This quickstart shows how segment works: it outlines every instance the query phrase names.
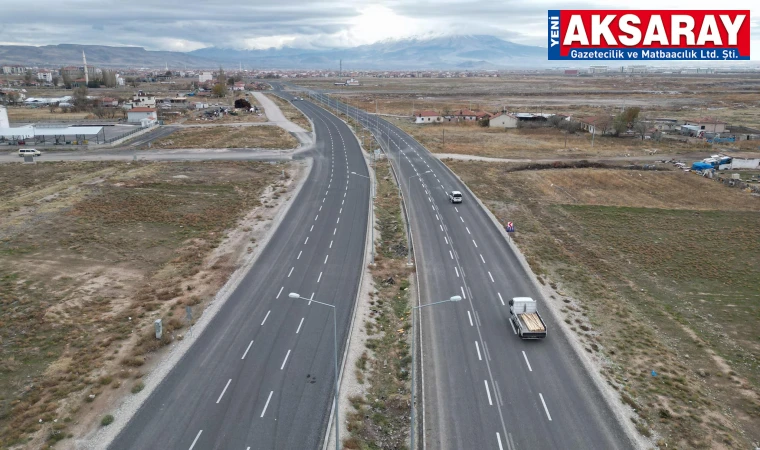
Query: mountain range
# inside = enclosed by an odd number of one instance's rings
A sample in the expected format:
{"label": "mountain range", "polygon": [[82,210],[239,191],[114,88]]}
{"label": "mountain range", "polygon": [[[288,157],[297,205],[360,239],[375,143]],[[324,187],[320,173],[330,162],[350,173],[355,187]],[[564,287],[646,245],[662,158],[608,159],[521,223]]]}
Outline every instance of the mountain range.
{"label": "mountain range", "polygon": [[487,35],[457,35],[452,36],[380,41],[373,44],[344,48],[305,49],[287,47],[258,50],[244,50],[209,47],[190,52],[148,51],[141,47],[119,47],[69,44],[50,45],[37,47],[0,45],[0,64],[19,64],[37,66],[81,65],[82,51],[86,52],[88,64],[101,67],[146,67],[159,68],[167,65],[171,68],[212,68],[221,64],[229,67],[242,65],[248,68],[265,69],[337,69],[341,59],[344,69],[412,70],[429,69],[486,69],[535,67],[547,64],[545,48],[517,44]]}

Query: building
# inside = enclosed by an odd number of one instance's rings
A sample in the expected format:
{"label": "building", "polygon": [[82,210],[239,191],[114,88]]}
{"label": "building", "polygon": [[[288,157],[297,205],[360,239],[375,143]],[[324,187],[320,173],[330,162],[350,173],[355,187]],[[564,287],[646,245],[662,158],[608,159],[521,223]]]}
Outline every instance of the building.
{"label": "building", "polygon": [[102,107],[117,107],[118,105],[118,100],[114,98],[110,97],[101,97],[103,98],[96,99],[96,104],[97,104]]}
{"label": "building", "polygon": [[699,119],[687,120],[685,121],[685,125],[695,126],[699,127],[700,130],[704,130],[705,132],[720,133],[724,132],[726,127],[726,122],[721,121],[711,117],[697,118]]}
{"label": "building", "polygon": [[242,82],[235,82],[232,87],[232,90],[235,91],[244,91],[245,89],[245,83],[241,81]]}
{"label": "building", "polygon": [[458,122],[465,121],[476,121],[478,113],[477,112],[465,109],[456,111],[451,114],[445,115],[444,118],[447,121],[454,121]]}
{"label": "building", "polygon": [[563,71],[565,75],[569,75],[578,76],[579,74],[579,70],[575,69],[567,69]]}
{"label": "building", "polygon": [[439,123],[443,121],[443,119],[438,113],[434,111],[427,110],[425,111],[420,111],[414,114],[414,124],[433,123]]}
{"label": "building", "polygon": [[213,76],[212,72],[203,72],[199,74],[199,83],[203,83],[212,81],[213,80]]}
{"label": "building", "polygon": [[38,80],[52,83],[52,72],[51,72],[47,70],[41,70],[37,72],[37,76],[36,76]]}
{"label": "building", "polygon": [[589,74],[598,74],[607,73],[608,71],[608,66],[596,65],[591,65],[593,66],[589,66],[588,71]]}
{"label": "building", "polygon": [[677,119],[661,118],[657,118],[650,121],[652,127],[657,130],[663,132],[676,132],[679,128],[678,121]]}
{"label": "building", "polygon": [[514,115],[507,113],[502,112],[492,117],[489,121],[489,127],[498,128],[517,128],[518,119]]}
{"label": "building", "polygon": [[140,123],[146,126],[144,123],[146,120],[151,123],[155,123],[157,120],[157,112],[155,108],[141,107],[134,107],[127,112],[127,122],[132,123]]}
{"label": "building", "polygon": [[600,116],[584,117],[579,117],[575,119],[580,125],[581,129],[593,134],[613,134],[614,132],[613,126],[614,118],[610,115],[604,115]]}
{"label": "building", "polygon": [[133,95],[133,100],[129,103],[125,103],[124,107],[127,109],[138,107],[156,108],[156,99],[154,95],[144,93],[143,91],[138,91],[138,93]]}

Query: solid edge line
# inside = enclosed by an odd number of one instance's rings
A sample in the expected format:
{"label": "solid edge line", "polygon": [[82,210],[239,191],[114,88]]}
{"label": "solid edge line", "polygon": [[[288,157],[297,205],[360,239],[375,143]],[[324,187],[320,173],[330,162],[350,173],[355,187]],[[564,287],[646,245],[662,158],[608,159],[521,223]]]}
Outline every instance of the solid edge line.
{"label": "solid edge line", "polygon": [[[369,242],[370,236],[370,227],[375,225],[369,221],[372,216],[373,200],[371,195],[368,191],[368,196],[369,208],[367,218],[367,227],[365,230],[365,244],[363,254],[363,267],[360,273],[360,278],[356,295],[353,304],[352,318],[351,319],[341,363],[340,374],[338,383],[342,386],[343,376],[347,360],[347,356],[356,319],[357,306],[362,290],[362,286],[365,281],[364,276],[369,263],[368,256],[368,245],[375,245]],[[329,435],[335,415],[335,403],[331,402],[332,404],[327,427],[323,436],[323,442],[322,449],[327,450],[329,442]],[[366,159],[363,153],[361,153],[362,159],[367,167],[368,173],[372,178],[375,174],[370,169]],[[325,108],[312,103],[313,105],[334,116],[337,117]],[[361,152],[363,147],[357,136],[352,132],[359,146]],[[337,406],[340,407],[340,398],[338,398]],[[350,131],[352,127],[348,127]]]}

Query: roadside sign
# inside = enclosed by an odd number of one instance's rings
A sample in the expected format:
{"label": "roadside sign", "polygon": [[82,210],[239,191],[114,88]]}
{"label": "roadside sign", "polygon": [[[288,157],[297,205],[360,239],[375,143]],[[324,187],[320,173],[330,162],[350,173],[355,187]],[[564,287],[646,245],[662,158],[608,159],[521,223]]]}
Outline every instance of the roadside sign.
{"label": "roadside sign", "polygon": [[513,222],[507,222],[506,228],[505,226],[507,232],[515,232]]}

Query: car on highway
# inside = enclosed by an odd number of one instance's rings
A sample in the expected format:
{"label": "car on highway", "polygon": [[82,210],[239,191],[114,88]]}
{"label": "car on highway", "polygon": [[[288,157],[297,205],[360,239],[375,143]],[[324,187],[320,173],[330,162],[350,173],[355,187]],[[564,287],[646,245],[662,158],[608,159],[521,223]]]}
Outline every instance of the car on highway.
{"label": "car on highway", "polygon": [[462,201],[462,193],[459,191],[452,191],[447,194],[451,203],[461,203]]}
{"label": "car on highway", "polygon": [[19,148],[18,153],[20,157],[23,157],[27,155],[36,156],[41,156],[41,152],[35,149],[31,148],[23,148],[25,149],[20,149]]}

